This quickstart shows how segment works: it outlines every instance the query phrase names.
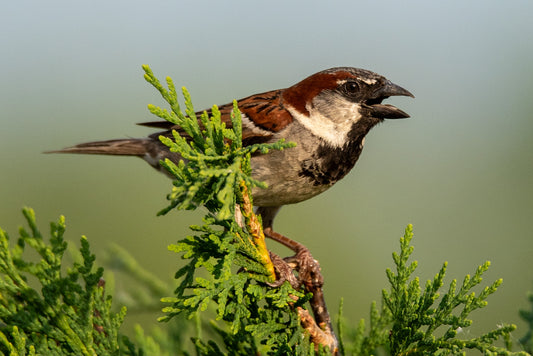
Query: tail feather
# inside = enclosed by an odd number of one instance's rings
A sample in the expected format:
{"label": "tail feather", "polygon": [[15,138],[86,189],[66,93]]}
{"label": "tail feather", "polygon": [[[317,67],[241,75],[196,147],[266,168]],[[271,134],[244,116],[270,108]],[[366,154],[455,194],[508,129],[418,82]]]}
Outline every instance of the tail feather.
{"label": "tail feather", "polygon": [[44,153],[65,153],[88,154],[117,155],[135,156],[144,157],[147,153],[149,149],[147,143],[148,140],[144,139],[117,139],[113,140],[100,141],[84,143],[58,150],[48,151]]}
{"label": "tail feather", "polygon": [[84,143],[58,150],[48,151],[44,153],[63,153],[86,154],[113,155],[136,156],[142,158],[154,168],[172,178],[175,178],[160,164],[160,160],[169,159],[176,163],[182,159],[179,154],[168,150],[168,148],[159,141],[148,138],[146,139],[119,139]]}

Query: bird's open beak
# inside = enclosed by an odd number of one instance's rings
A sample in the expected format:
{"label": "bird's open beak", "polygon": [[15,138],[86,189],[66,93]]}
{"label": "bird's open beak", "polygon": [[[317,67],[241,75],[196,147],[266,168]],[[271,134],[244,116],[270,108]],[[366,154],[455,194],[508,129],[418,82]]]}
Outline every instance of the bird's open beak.
{"label": "bird's open beak", "polygon": [[386,104],[380,104],[383,100],[391,96],[408,96],[414,98],[414,95],[407,90],[387,80],[387,83],[373,93],[372,98],[366,102],[370,107],[370,112],[372,117],[384,119],[393,119],[410,118],[408,114],[392,105]]}

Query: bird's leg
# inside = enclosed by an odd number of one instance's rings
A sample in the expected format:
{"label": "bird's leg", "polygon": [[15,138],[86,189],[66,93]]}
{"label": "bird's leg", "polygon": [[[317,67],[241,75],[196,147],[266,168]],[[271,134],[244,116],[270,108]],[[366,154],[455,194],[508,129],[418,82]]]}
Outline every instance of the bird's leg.
{"label": "bird's leg", "polygon": [[290,239],[283,235],[273,231],[271,227],[264,227],[263,231],[266,236],[280,243],[294,251],[295,255],[284,259],[289,265],[294,264],[296,265],[298,273],[298,280],[305,285],[307,289],[320,288],[323,286],[323,280],[319,263],[313,257],[307,247],[295,241]]}
{"label": "bird's leg", "polygon": [[308,288],[320,288],[323,284],[323,279],[318,261],[315,260],[307,247],[302,244],[274,231],[273,228],[273,219],[281,207],[259,207],[257,213],[261,215],[263,226],[263,231],[266,236],[282,244],[295,252],[295,255],[284,259],[290,265],[295,264],[298,272],[298,280]]}
{"label": "bird's leg", "polygon": [[[318,329],[309,325],[308,318],[302,318],[302,325],[310,331],[311,335],[324,335],[321,337],[316,336],[317,341],[324,345],[329,346],[332,351],[336,354],[337,346],[337,340],[333,330],[330,317],[325,302],[322,287],[324,282],[322,277],[319,263],[314,259],[309,250],[303,245],[272,230],[273,223],[273,219],[281,207],[259,207],[257,213],[261,215],[263,226],[263,231],[266,236],[280,243],[294,251],[296,254],[288,258],[284,259],[289,267],[295,262],[298,272],[298,279],[313,296],[310,302]],[[277,267],[279,273],[284,275],[280,280],[281,284],[286,280],[290,280],[291,276],[288,276],[286,269],[282,274]],[[322,331],[317,334],[317,330]],[[273,261],[276,266],[274,257]]]}

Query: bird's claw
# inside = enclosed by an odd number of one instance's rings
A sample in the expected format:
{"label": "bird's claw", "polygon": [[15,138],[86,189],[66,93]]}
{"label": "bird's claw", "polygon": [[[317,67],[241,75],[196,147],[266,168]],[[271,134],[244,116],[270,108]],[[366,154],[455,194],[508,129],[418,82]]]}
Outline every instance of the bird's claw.
{"label": "bird's claw", "polygon": [[299,282],[306,286],[308,290],[314,290],[323,286],[324,282],[321,272],[321,269],[318,261],[314,259],[310,252],[307,248],[303,248],[298,251],[295,255],[291,257],[291,261],[295,261],[297,263],[298,277]]}
{"label": "bird's claw", "polygon": [[299,289],[301,284],[294,274],[293,269],[290,264],[280,257],[274,253],[270,252],[270,257],[275,269],[277,280],[271,283],[267,282],[270,287],[276,288],[282,285],[286,281],[288,281],[294,289]]}
{"label": "bird's claw", "polygon": [[[274,282],[267,284],[272,287],[279,287],[286,281],[288,281],[294,289],[299,289],[302,284],[309,290],[314,290],[322,287],[324,282],[321,273],[321,269],[319,263],[313,257],[308,249],[302,249],[294,255],[283,259],[270,251],[270,256],[276,272],[277,280]],[[295,269],[298,273],[297,278],[294,273]]]}

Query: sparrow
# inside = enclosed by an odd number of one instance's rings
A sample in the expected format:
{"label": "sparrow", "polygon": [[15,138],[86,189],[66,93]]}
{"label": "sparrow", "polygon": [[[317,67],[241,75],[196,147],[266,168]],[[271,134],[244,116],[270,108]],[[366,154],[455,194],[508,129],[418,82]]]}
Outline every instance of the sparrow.
{"label": "sparrow", "polygon": [[[267,189],[256,188],[252,190],[253,202],[262,218],[265,235],[292,249],[299,263],[299,277],[310,279],[316,284],[322,284],[318,264],[303,245],[274,231],[273,224],[276,214],[283,205],[298,203],[311,198],[325,191],[346,175],[355,165],[363,149],[365,137],[372,128],[386,119],[409,118],[408,114],[392,105],[382,104],[383,100],[393,96],[405,96],[414,97],[409,91],[393,83],[384,77],[371,71],[349,67],[337,67],[318,72],[287,88],[275,90],[249,96],[237,101],[242,117],[242,129],[243,145],[277,142],[281,139],[296,143],[296,147],[283,150],[272,150],[266,154],[256,154],[251,159],[252,177],[267,184]],[[181,158],[179,154],[170,152],[159,140],[160,135],[172,137],[172,129],[180,132],[180,128],[167,121],[157,121],[138,124],[162,130],[143,138],[130,138],[84,143],[52,152],[136,156],[143,159],[156,169],[166,172],[159,162],[167,158],[177,163]],[[224,122],[230,128],[233,105],[229,103],[219,107]]]}

